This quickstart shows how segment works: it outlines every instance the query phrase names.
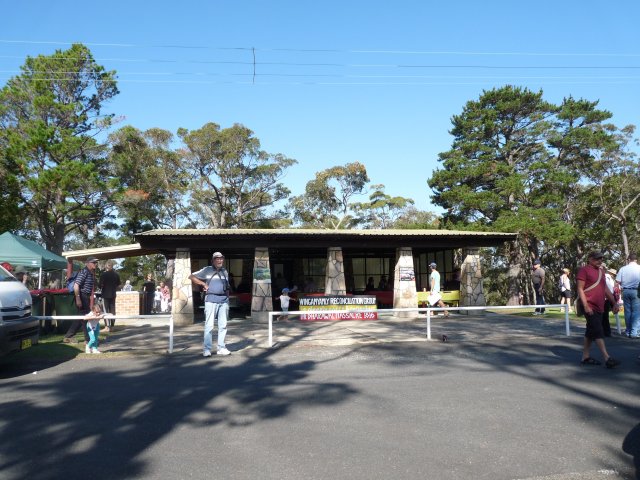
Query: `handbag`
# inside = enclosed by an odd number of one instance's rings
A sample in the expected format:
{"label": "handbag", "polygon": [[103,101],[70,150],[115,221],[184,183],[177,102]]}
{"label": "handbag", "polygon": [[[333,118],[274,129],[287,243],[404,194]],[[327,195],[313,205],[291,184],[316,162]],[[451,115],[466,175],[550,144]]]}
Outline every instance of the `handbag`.
{"label": "handbag", "polygon": [[436,305],[442,298],[441,294],[439,293],[432,293],[430,294],[429,294],[427,299],[428,303],[432,306]]}
{"label": "handbag", "polygon": [[[579,294],[578,294],[574,303],[575,311],[578,316],[583,316],[585,312],[583,303]],[[597,281],[594,284],[583,290],[585,293],[591,290],[597,286],[600,282],[602,277],[602,271],[600,268]]]}

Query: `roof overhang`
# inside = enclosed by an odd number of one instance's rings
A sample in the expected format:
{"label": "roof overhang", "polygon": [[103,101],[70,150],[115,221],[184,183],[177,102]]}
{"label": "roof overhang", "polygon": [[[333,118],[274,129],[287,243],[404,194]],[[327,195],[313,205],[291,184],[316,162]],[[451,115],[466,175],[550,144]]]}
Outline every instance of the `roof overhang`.
{"label": "roof overhang", "polygon": [[348,248],[386,249],[398,247],[427,248],[439,249],[446,248],[481,247],[498,246],[518,238],[516,233],[464,231],[438,230],[335,230],[301,229],[173,229],[169,230],[153,230],[137,234],[135,238],[142,248],[173,256],[177,249],[187,248],[193,252],[209,252],[213,250],[233,250],[252,249],[262,246],[272,248],[290,248],[295,249],[337,247]]}
{"label": "roof overhang", "polygon": [[159,251],[142,247],[138,242],[134,244],[113,246],[63,252],[62,255],[70,261],[73,260],[84,260],[89,257],[92,256],[102,260],[132,257],[144,255],[160,253]]}

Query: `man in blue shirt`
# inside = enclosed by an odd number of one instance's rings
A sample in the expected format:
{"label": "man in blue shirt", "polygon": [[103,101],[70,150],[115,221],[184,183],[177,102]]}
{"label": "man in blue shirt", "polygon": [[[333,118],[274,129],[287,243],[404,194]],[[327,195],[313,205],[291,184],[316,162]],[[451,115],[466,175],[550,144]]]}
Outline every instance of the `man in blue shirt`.
{"label": "man in blue shirt", "polygon": [[[85,267],[77,275],[73,286],[75,303],[78,314],[83,316],[89,313],[91,309],[91,298],[93,294],[95,282],[95,271],[99,260],[95,257],[89,257],[85,262]],[[77,343],[75,336],[78,330],[82,328],[85,340],[85,347],[86,353],[90,353],[88,349],[89,341],[89,336],[86,327],[86,320],[82,319],[78,319],[73,321],[66,334],[63,340],[64,343]]]}
{"label": "man in blue shirt", "polygon": [[640,338],[640,299],[638,296],[638,288],[640,281],[640,266],[637,262],[637,254],[631,253],[628,257],[628,264],[622,267],[617,274],[616,280],[620,285],[624,307],[624,312],[626,328],[626,334],[632,338]]}
{"label": "man in blue shirt", "polygon": [[213,332],[215,320],[219,320],[218,321],[217,355],[229,355],[231,352],[225,347],[225,340],[227,329],[227,323],[229,308],[229,292],[230,288],[229,275],[224,266],[224,256],[219,252],[215,252],[212,257],[213,262],[213,266],[208,266],[190,275],[191,282],[202,287],[206,293],[205,298],[205,317],[204,334],[203,357],[210,357],[212,354]]}

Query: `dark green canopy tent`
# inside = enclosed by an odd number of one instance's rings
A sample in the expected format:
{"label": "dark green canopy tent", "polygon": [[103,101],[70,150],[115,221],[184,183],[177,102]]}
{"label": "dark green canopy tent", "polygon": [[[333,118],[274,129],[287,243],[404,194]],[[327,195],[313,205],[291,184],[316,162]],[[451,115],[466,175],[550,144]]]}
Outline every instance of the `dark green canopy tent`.
{"label": "dark green canopy tent", "polygon": [[39,269],[39,286],[41,285],[42,270],[52,270],[65,269],[67,266],[67,260],[63,257],[47,250],[35,242],[14,235],[9,232],[5,232],[0,237],[0,262],[8,262],[14,267],[21,266]]}

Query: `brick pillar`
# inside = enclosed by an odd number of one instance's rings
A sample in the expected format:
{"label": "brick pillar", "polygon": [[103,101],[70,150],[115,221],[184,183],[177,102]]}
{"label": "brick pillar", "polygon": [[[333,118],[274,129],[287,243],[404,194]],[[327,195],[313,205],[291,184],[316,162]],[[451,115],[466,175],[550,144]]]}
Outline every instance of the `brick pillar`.
{"label": "brick pillar", "polygon": [[175,325],[189,325],[194,323],[194,312],[192,283],[189,277],[191,274],[191,267],[190,250],[187,248],[178,248],[176,252],[172,285],[172,313]]}
{"label": "brick pillar", "polygon": [[325,294],[330,295],[346,295],[346,290],[343,255],[341,247],[329,247],[327,250],[327,261],[325,277]]}
{"label": "brick pillar", "polygon": [[[483,282],[481,264],[478,249],[466,248],[463,252],[464,260],[461,269],[461,293],[460,306],[486,306],[486,300],[483,291]],[[478,311],[473,314],[484,314],[484,311]]]}
{"label": "brick pillar", "polygon": [[142,293],[135,291],[116,291],[116,311],[118,315],[140,315],[142,312]]}
{"label": "brick pillar", "polygon": [[[411,248],[407,247],[396,248],[396,262],[394,274],[394,297],[393,302],[394,308],[418,308],[413,257]],[[402,317],[413,317],[418,314],[415,312],[398,312],[397,316]]]}
{"label": "brick pillar", "polygon": [[268,248],[259,247],[255,249],[253,276],[252,301],[251,308],[252,320],[260,322],[268,322],[268,312],[273,310],[272,291],[270,272],[270,264]]}

